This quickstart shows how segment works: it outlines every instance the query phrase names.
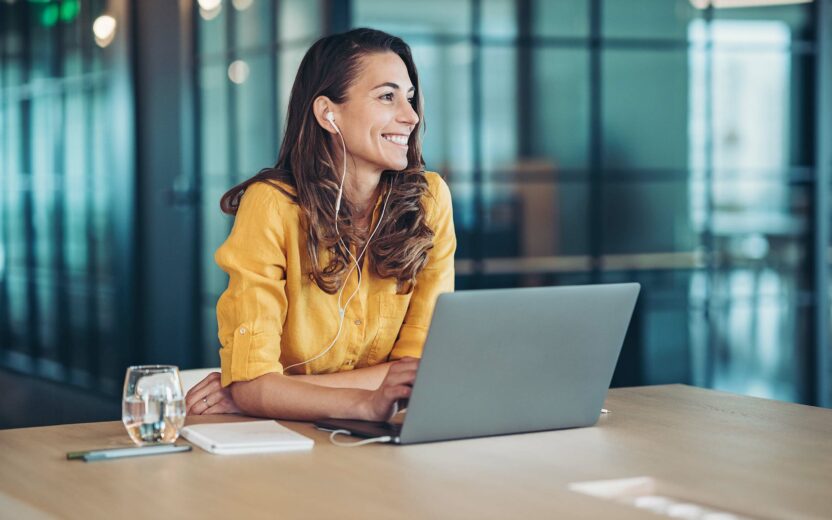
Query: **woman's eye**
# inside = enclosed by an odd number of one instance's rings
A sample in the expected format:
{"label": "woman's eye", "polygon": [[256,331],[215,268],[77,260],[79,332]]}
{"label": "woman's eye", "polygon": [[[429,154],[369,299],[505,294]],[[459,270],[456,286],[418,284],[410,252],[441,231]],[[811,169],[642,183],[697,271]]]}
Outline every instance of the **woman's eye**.
{"label": "woman's eye", "polygon": [[[380,95],[380,99],[387,101],[393,101],[394,95],[394,93],[388,93],[381,96]],[[415,96],[413,97],[408,97],[407,100],[411,105],[415,105]]]}

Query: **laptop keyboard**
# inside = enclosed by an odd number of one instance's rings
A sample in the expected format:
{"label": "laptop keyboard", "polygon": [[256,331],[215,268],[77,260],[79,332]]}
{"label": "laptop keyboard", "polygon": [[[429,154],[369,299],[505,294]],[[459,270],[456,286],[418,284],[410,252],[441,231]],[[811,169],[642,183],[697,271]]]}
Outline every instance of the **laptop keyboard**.
{"label": "laptop keyboard", "polygon": [[401,430],[401,424],[384,422],[374,423],[380,430],[394,434],[398,435]]}

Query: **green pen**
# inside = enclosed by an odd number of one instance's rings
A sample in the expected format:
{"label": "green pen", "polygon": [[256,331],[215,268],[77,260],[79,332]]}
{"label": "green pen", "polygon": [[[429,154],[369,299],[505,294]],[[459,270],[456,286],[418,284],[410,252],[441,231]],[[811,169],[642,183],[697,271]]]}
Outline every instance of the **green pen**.
{"label": "green pen", "polygon": [[86,462],[141,456],[165,454],[192,451],[191,445],[183,445],[165,444],[163,445],[155,445],[140,447],[134,447],[72,452],[67,453],[67,459],[72,460],[82,459]]}

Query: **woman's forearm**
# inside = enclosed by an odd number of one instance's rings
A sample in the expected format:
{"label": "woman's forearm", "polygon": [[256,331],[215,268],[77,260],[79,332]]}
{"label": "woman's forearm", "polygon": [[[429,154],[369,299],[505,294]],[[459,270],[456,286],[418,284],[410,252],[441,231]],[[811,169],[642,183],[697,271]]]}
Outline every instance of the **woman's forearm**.
{"label": "woman's forearm", "polygon": [[335,373],[314,375],[293,375],[288,377],[294,380],[332,388],[351,388],[371,390],[375,390],[380,386],[387,374],[392,361],[373,366]]}
{"label": "woman's forearm", "polygon": [[230,388],[234,403],[247,415],[288,420],[311,421],[327,418],[349,418],[362,419],[366,413],[365,404],[370,393],[368,389],[354,388],[334,388],[299,380],[297,376],[289,377],[270,372],[251,381],[233,383]]}

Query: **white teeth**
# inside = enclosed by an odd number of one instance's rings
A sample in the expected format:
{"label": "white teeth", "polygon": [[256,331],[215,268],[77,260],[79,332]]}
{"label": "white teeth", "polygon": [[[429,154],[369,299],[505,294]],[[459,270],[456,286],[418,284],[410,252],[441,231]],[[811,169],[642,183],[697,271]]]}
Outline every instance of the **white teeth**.
{"label": "white teeth", "polygon": [[401,135],[383,135],[382,137],[387,140],[397,144],[403,145],[407,145],[408,141],[407,136]]}

